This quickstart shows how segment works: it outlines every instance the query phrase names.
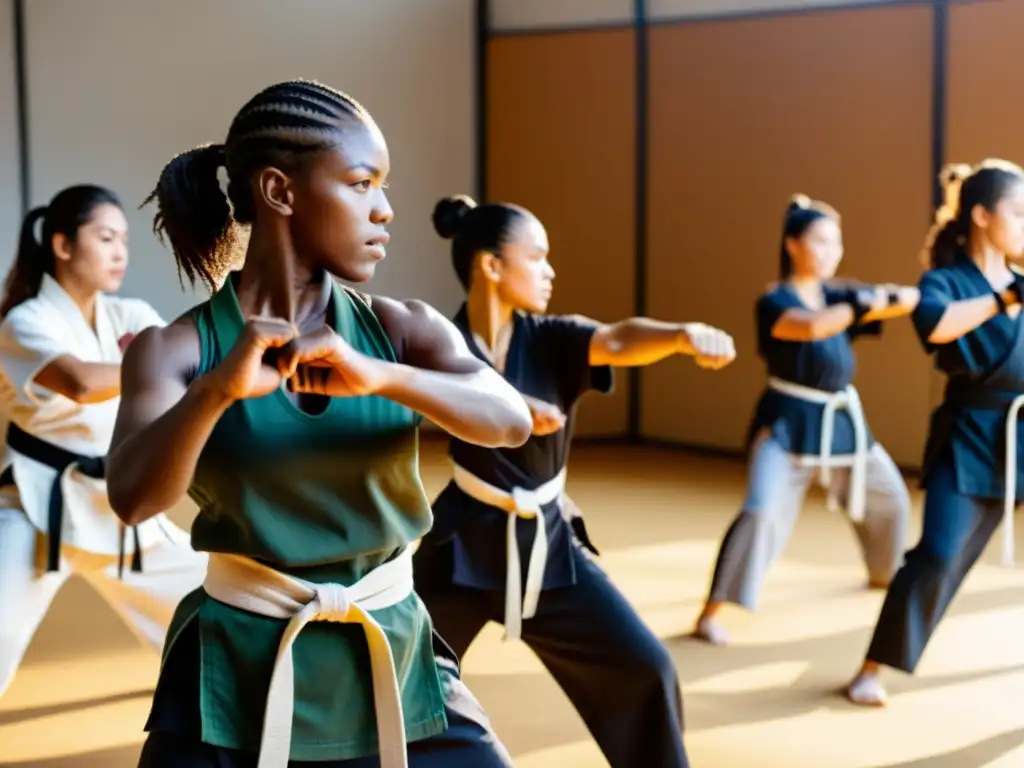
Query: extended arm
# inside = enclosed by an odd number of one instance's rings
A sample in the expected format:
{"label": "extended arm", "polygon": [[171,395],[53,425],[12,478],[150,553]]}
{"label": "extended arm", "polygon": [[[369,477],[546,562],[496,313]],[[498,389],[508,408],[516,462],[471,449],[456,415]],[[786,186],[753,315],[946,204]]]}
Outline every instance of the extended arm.
{"label": "extended arm", "polygon": [[643,317],[633,317],[609,324],[599,325],[592,337],[589,352],[590,366],[635,367],[646,366],[676,354],[721,358],[723,364],[732,360],[736,354],[731,339],[727,334],[699,323],[670,323]]}

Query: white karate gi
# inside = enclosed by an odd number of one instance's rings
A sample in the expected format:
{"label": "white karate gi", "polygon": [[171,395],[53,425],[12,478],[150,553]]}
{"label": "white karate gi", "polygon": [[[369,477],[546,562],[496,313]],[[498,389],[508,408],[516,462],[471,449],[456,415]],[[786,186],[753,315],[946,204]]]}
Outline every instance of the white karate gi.
{"label": "white karate gi", "polygon": [[[46,572],[45,550],[49,501],[56,471],[6,446],[2,468],[12,467],[17,487],[7,486],[0,490],[0,696],[9,685],[35,631],[67,576],[78,574],[91,584],[141,639],[159,649],[175,607],[183,596],[202,584],[208,557],[191,549],[188,535],[161,514],[137,526],[143,554],[143,572],[132,572],[126,562],[122,580],[118,578],[117,557],[122,539],[120,522],[108,503],[105,480],[87,477],[71,465],[62,475],[64,511],[59,572]],[[57,280],[45,275],[38,296],[14,308],[0,325],[0,405],[7,419],[43,441],[83,456],[103,456],[109,450],[120,398],[94,404],[80,404],[35,384],[34,377],[57,357],[70,354],[84,362],[119,363],[122,357],[118,339],[165,322],[145,301],[101,295],[97,298],[95,332]],[[129,558],[134,549],[134,535],[125,536],[125,550]]]}

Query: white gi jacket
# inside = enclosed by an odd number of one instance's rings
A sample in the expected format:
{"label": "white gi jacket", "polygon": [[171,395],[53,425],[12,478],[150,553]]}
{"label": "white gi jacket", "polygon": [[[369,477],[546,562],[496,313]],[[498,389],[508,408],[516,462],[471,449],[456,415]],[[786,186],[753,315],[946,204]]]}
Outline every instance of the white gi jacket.
{"label": "white gi jacket", "polygon": [[[134,334],[154,325],[165,326],[165,322],[146,301],[99,294],[96,305],[96,328],[95,333],[71,298],[54,278],[45,275],[38,295],[14,308],[0,325],[0,400],[9,420],[39,439],[82,456],[104,456],[109,450],[120,398],[94,404],[80,404],[35,384],[34,376],[56,358],[67,354],[89,363],[121,363],[122,355],[118,341],[126,334]],[[85,476],[72,465],[63,472],[61,484],[64,500],[62,543],[101,555],[118,555],[121,544],[121,524],[109,504],[105,480]],[[12,466],[18,494],[7,496],[2,501],[21,508],[36,528],[47,533],[49,501],[56,471],[6,446],[2,467]],[[166,519],[161,514],[137,526],[142,550],[169,537]],[[125,552],[134,552],[134,536],[125,536]]]}

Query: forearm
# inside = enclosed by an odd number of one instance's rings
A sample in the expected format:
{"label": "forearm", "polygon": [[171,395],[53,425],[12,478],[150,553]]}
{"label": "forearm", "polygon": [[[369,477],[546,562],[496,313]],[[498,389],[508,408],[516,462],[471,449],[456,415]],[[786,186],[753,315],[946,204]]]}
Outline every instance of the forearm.
{"label": "forearm", "polygon": [[912,313],[920,300],[920,291],[915,287],[893,286],[890,289],[895,298],[888,306],[870,311],[861,319],[863,323],[889,320],[904,317]]}
{"label": "forearm", "polygon": [[105,402],[119,396],[121,392],[121,364],[99,363],[88,363],[79,361],[69,362],[58,360],[40,371],[34,379],[37,384],[81,404],[89,404]]}
{"label": "forearm", "polygon": [[108,492],[112,508],[125,523],[135,525],[171,507],[184,496],[192,479],[199,456],[218,420],[232,402],[210,385],[208,379],[201,378],[193,382],[179,401],[151,424],[119,442],[108,457]]}
{"label": "forearm", "polygon": [[597,332],[591,345],[589,362],[592,366],[635,367],[647,366],[678,353],[692,354],[693,350],[689,345],[684,324],[665,322],[642,317],[634,317],[605,326]]}
{"label": "forearm", "polygon": [[778,320],[772,330],[772,336],[785,341],[812,341],[830,338],[844,331],[857,319],[853,307],[845,302],[828,306],[816,311],[791,310]]}
{"label": "forearm", "polygon": [[954,302],[948,305],[943,313],[941,318],[928,338],[928,342],[934,344],[944,344],[954,341],[977,328],[995,316],[1000,312],[1000,307],[994,295],[990,294],[983,296]]}
{"label": "forearm", "polygon": [[468,374],[441,373],[399,364],[392,364],[385,384],[377,391],[378,395],[395,401],[423,415],[454,436],[467,442],[487,447],[518,447],[528,440],[532,430],[532,418],[526,403],[516,390],[491,370]]}

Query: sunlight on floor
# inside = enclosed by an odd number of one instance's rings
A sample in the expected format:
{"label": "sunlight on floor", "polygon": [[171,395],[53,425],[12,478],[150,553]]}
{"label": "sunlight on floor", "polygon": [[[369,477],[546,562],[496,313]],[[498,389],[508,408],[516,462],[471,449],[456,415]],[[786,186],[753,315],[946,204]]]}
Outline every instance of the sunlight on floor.
{"label": "sunlight on floor", "polygon": [[[700,608],[718,542],[743,492],[741,466],[649,450],[580,446],[574,452],[570,491],[584,510],[594,538],[605,551],[602,564],[669,648],[682,677],[687,711],[687,743],[695,767],[708,768],[1020,768],[1024,762],[1024,566],[1013,571],[996,565],[997,543],[969,579],[914,677],[888,674],[892,704],[885,710],[860,711],[836,694],[858,666],[883,596],[864,588],[864,574],[849,526],[814,502],[805,513],[786,556],[771,573],[758,614],[728,610],[722,615],[735,640],[732,648],[710,648],[686,637]],[[0,703],[0,765],[39,768],[132,768],[135,764],[159,659],[136,644],[106,607],[81,584],[71,584],[57,601],[11,690]],[[501,628],[489,624],[465,657],[464,672],[520,768],[596,768],[607,765],[567,700],[525,645],[503,643]],[[441,488],[444,470],[435,446],[428,443],[424,466],[431,493]]]}

